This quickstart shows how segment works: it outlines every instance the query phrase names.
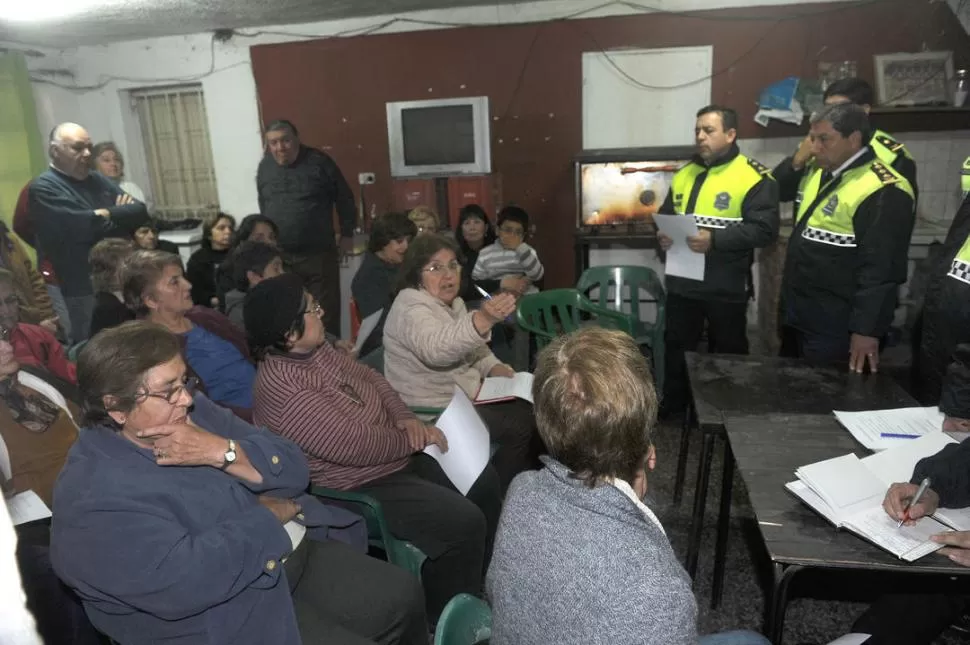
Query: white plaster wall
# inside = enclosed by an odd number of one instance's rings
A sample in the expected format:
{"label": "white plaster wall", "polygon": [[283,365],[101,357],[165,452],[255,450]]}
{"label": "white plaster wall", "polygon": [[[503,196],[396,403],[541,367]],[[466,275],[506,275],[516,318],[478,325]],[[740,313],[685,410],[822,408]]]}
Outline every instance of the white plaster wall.
{"label": "white plaster wall", "polygon": [[[397,17],[385,16],[263,28],[274,33],[251,37],[235,36],[230,42],[213,44],[208,33],[76,48],[31,59],[28,63],[35,76],[82,89],[66,90],[40,83],[33,83],[40,127],[45,136],[56,122],[74,120],[87,127],[95,141],[113,139],[127,155],[127,176],[147,191],[151,189],[139,138],[126,96],[130,89],[195,82],[201,82],[205,98],[221,208],[238,216],[257,211],[254,176],[262,149],[255,87],[248,50],[251,45],[366,32]],[[620,4],[603,7],[601,0],[548,0],[543,2],[406,13],[407,20],[387,24],[376,34],[442,28],[416,22],[422,20],[467,24],[512,24],[570,17],[580,18],[633,14],[636,9]],[[655,0],[651,4],[662,10],[677,11],[813,3],[827,0]],[[40,70],[61,69],[74,76],[41,74]],[[254,33],[257,29],[242,29],[242,33]]]}

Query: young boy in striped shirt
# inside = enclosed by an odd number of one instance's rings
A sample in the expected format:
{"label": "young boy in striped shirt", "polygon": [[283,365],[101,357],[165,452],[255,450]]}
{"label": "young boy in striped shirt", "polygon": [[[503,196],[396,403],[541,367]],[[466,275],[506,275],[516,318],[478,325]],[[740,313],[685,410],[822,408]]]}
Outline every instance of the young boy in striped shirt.
{"label": "young boy in striped shirt", "polygon": [[534,248],[525,242],[529,225],[529,216],[525,210],[516,206],[507,206],[501,210],[498,216],[498,240],[481,250],[472,272],[472,281],[489,280],[500,280],[510,277],[524,277],[528,284],[520,295],[535,293],[539,290],[534,284],[544,276],[544,268],[540,261]]}

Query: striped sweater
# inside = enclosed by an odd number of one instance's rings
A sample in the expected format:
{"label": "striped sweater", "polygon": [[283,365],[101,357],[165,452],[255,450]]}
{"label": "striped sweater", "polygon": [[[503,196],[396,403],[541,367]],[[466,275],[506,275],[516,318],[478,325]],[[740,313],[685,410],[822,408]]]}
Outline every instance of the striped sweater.
{"label": "striped sweater", "polygon": [[472,280],[482,280],[501,279],[510,275],[523,275],[532,282],[540,280],[544,274],[544,268],[540,261],[534,248],[523,242],[514,250],[506,249],[499,240],[481,249],[472,272]]}
{"label": "striped sweater", "polygon": [[404,468],[412,452],[405,432],[397,425],[414,416],[384,378],[376,372],[335,349],[327,343],[306,355],[271,353],[260,363],[254,387],[254,420],[299,445],[308,459],[311,483],[341,490],[351,489]]}

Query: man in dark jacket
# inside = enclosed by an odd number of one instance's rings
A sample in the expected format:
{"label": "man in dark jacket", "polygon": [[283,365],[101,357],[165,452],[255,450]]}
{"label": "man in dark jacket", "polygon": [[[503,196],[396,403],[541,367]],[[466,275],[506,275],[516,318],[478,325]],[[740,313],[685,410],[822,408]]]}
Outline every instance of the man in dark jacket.
{"label": "man in dark jacket", "polygon": [[[697,156],[675,175],[660,213],[694,216],[699,229],[698,235],[687,239],[691,251],[706,254],[704,280],[695,280],[674,276],[667,276],[666,386],[664,409],[666,413],[678,412],[686,404],[687,384],[684,352],[695,350],[707,325],[710,352],[748,354],[747,305],[753,290],[750,272],[755,250],[776,240],[779,227],[778,188],[766,166],[741,154],[736,143],[738,118],[734,109],[712,105],[698,111],[695,129]],[[661,233],[658,237],[662,250],[668,250],[674,241]]]}
{"label": "man in dark jacket", "polygon": [[892,323],[899,285],[906,281],[908,250],[915,219],[913,190],[906,179],[878,159],[868,143],[872,133],[865,111],[857,105],[844,103],[826,106],[812,116],[811,137],[815,161],[811,170],[799,178],[789,173],[777,174],[782,201],[795,201],[795,225],[789,240],[781,293],[782,354],[824,363],[848,360],[851,371],[862,372],[867,362],[872,371],[877,370],[880,342]]}
{"label": "man in dark jacket", "polygon": [[73,123],[63,123],[52,130],[49,143],[50,168],[32,181],[29,190],[29,215],[36,237],[38,252],[54,265],[70,318],[72,341],[76,343],[87,338],[95,301],[88,260],[90,248],[104,237],[128,237],[149,218],[146,206],[125,193],[113,182],[90,169],[92,142],[85,128]]}
{"label": "man in dark jacket", "polygon": [[942,247],[931,253],[923,309],[914,330],[914,380],[917,398],[925,405],[934,405],[939,400],[944,373],[955,349],[960,343],[970,343],[970,193],[968,193],[952,222]]}
{"label": "man in dark jacket", "polygon": [[[267,152],[259,166],[257,174],[257,187],[260,212],[274,221],[279,229],[278,243],[284,254],[284,260],[291,271],[302,278],[307,288],[325,310],[325,326],[328,332],[339,337],[341,305],[339,270],[339,258],[352,250],[356,210],[354,196],[335,161],[324,152],[300,144],[296,127],[285,119],[270,123],[265,134]],[[334,207],[339,218],[340,240],[338,249],[333,222]]]}
{"label": "man in dark jacket", "polygon": [[[945,586],[947,581],[940,580],[934,593],[887,594],[875,602],[853,625],[851,633],[870,635],[864,645],[930,645],[970,607],[966,594],[966,585]],[[890,517],[900,521],[906,511],[909,521],[915,521],[935,512],[937,508],[959,509],[970,506],[970,440],[948,446],[935,455],[922,459],[916,464],[909,483],[896,483],[889,488],[883,506]],[[970,343],[958,348],[946,374],[940,405],[945,415],[944,431],[970,431]],[[934,541],[946,545],[938,553],[961,565],[970,567],[970,531],[953,531],[933,536]],[[929,478],[932,484],[917,504],[907,507],[924,478]]]}

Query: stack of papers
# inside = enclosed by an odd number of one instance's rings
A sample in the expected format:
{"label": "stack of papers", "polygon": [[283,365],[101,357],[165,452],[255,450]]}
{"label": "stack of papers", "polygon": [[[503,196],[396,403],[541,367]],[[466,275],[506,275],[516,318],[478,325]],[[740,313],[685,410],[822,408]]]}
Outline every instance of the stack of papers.
{"label": "stack of papers", "polygon": [[834,411],[835,416],[857,441],[870,450],[879,451],[897,446],[929,434],[942,433],[944,414],[936,407],[915,407],[857,412]]}
{"label": "stack of papers", "polygon": [[882,507],[886,491],[892,483],[909,481],[916,463],[922,458],[933,455],[956,441],[942,433],[932,433],[892,449],[862,459],[850,454],[801,467],[796,470],[797,481],[786,484],[786,488],[837,527],[848,529],[902,559],[913,561],[939,549],[942,545],[930,541],[929,536],[951,530],[970,530],[970,512],[966,509],[940,509],[930,517],[921,518],[915,525],[897,527],[897,521],[888,516]]}
{"label": "stack of papers", "polygon": [[513,378],[501,377],[489,377],[485,378],[475,398],[476,404],[504,401],[519,398],[533,403],[532,391],[533,375],[528,372],[518,372]]}

